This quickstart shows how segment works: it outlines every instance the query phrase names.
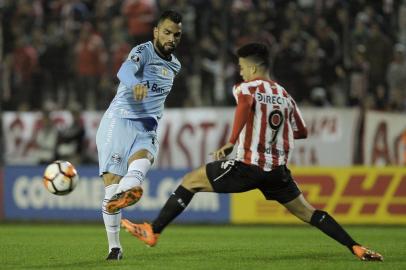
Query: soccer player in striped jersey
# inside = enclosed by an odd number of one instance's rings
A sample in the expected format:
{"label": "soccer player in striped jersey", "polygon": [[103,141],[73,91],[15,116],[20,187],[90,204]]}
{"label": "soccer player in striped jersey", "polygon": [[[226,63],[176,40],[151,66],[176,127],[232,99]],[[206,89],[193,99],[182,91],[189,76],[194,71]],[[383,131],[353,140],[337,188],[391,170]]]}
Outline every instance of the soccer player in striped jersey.
{"label": "soccer player in striped jersey", "polygon": [[[240,48],[237,53],[239,59],[240,73],[244,81],[233,89],[237,104],[231,136],[228,143],[213,153],[214,161],[184,176],[182,183],[172,194],[153,223],[135,224],[123,218],[122,225],[132,234],[151,247],[157,244],[159,235],[167,225],[187,207],[196,192],[234,193],[243,192],[255,189],[259,189],[267,200],[276,200],[301,220],[314,226],[346,247],[361,260],[374,261],[380,261],[384,258],[379,254],[357,243],[327,212],[313,208],[306,200],[292,177],[290,171],[287,167],[289,156],[293,149],[294,139],[305,139],[307,135],[307,129],[298,107],[294,100],[281,85],[270,79],[269,74],[269,52],[266,46],[258,43],[251,43]],[[231,153],[238,140],[236,159],[224,160]]]}
{"label": "soccer player in striped jersey", "polygon": [[105,186],[105,195],[102,206],[102,210],[109,246],[109,254],[106,260],[118,260],[122,258],[122,249],[119,238],[121,215],[121,209],[136,203],[141,197],[143,192],[142,183],[147,173],[155,159],[158,151],[158,144],[156,131],[159,120],[163,115],[164,102],[172,87],[175,76],[179,73],[181,66],[177,58],[172,54],[180,42],[182,31],[182,18],[180,14],[174,11],[165,11],[161,15],[153,32],[154,39],[133,48],[119,70],[117,76],[120,81],[116,95],[101,120],[96,137],[99,161],[99,174],[103,178]]}

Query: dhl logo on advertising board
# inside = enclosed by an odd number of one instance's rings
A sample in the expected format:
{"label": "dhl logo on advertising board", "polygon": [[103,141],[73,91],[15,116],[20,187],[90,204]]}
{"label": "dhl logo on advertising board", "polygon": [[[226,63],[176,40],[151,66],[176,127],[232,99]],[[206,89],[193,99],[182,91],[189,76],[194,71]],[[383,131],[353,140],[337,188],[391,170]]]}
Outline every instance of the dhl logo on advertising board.
{"label": "dhl logo on advertising board", "polygon": [[[387,167],[383,168],[355,167],[351,168],[292,168],[292,175],[307,199],[315,207],[327,211],[339,221],[348,224],[406,224],[406,168]],[[288,212],[285,208],[274,201],[266,201],[260,192],[255,190],[247,193],[235,194],[231,197],[231,222],[236,223],[302,223],[298,219]]]}

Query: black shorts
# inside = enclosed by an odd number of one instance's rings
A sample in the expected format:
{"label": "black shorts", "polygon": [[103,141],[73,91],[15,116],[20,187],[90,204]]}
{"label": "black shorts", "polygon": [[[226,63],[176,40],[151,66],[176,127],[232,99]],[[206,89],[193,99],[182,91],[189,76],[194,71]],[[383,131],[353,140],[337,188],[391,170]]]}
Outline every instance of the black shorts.
{"label": "black shorts", "polygon": [[225,160],[221,161],[216,161],[206,164],[206,173],[215,193],[237,193],[244,192],[255,189],[259,189],[263,194],[267,200],[275,200],[282,204],[286,203],[294,199],[301,194],[301,192],[292,177],[290,171],[285,165],[279,166],[268,172],[264,171],[257,166],[249,165],[239,161],[233,160]]}

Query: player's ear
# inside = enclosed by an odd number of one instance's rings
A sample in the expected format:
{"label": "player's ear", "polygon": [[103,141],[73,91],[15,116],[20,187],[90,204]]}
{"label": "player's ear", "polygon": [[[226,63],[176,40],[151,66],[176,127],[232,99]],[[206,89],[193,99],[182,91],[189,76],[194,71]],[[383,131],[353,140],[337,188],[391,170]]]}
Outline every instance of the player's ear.
{"label": "player's ear", "polygon": [[157,39],[158,37],[158,27],[154,27],[153,31],[153,35],[154,39]]}
{"label": "player's ear", "polygon": [[255,74],[257,71],[257,66],[255,65],[251,65],[250,70],[251,74]]}

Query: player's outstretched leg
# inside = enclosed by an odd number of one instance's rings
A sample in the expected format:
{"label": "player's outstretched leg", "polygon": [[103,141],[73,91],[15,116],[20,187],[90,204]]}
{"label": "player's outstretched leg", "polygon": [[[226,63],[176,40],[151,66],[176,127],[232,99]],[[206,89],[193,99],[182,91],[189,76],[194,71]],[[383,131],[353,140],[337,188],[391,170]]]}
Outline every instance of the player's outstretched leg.
{"label": "player's outstretched leg", "polygon": [[365,247],[354,241],[352,237],[348,234],[336,220],[326,212],[321,210],[317,210],[312,207],[305,199],[302,194],[296,198],[283,205],[293,214],[305,222],[309,223],[323,232],[327,235],[348,248],[350,251],[360,259],[364,261],[383,261],[383,256],[380,254]]}
{"label": "player's outstretched leg", "polygon": [[157,217],[152,224],[145,223],[143,224],[138,224],[132,223],[128,220],[122,218],[121,224],[123,228],[124,228],[133,235],[146,244],[151,247],[156,245],[158,238],[160,234],[167,225],[180,214],[184,211],[192,199],[195,193],[190,191],[181,185],[171,194],[171,195],[167,201]]}
{"label": "player's outstretched leg", "polygon": [[204,166],[184,176],[182,183],[171,195],[161,210],[157,218],[150,224],[146,223],[142,224],[134,224],[127,220],[123,219],[121,225],[129,232],[149,246],[155,246],[159,236],[166,226],[185,210],[196,192],[203,191],[211,192],[212,188],[206,175],[205,165]]}
{"label": "player's outstretched leg", "polygon": [[327,212],[319,210],[315,210],[311,217],[310,224],[316,227],[335,240],[344,245],[355,255],[360,259],[364,261],[383,261],[383,256],[380,254],[355,242],[352,238],[333,217],[328,214]]}

